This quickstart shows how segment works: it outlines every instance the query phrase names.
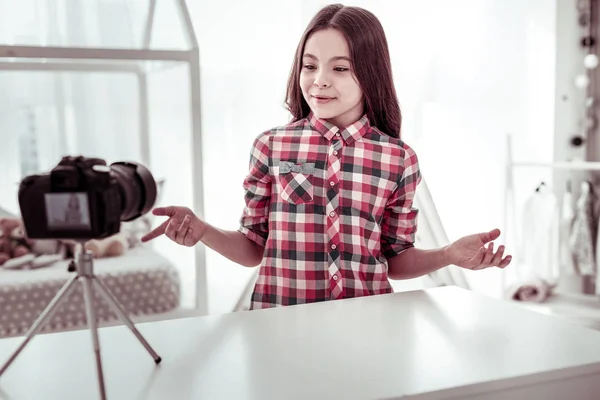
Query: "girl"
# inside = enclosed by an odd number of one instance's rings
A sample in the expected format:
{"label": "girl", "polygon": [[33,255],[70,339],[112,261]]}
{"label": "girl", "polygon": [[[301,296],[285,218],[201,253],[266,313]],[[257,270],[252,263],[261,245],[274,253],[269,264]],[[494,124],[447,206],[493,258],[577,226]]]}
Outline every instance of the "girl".
{"label": "girl", "polygon": [[361,8],[331,5],[320,10],[307,27],[298,46],[287,88],[287,106],[293,117],[291,124],[266,131],[257,137],[251,150],[250,171],[244,183],[246,205],[237,231],[226,231],[210,225],[199,218],[188,208],[174,206],[154,209],[154,215],[167,216],[167,220],[143,238],[145,242],[164,234],[179,245],[192,246],[200,242],[236,263],[250,267],[260,264],[259,276],[251,298],[251,309],[264,308],[379,294],[393,292],[388,279],[406,279],[421,276],[451,264],[470,269],[481,269],[493,266],[504,268],[510,263],[511,256],[503,257],[503,246],[494,252],[493,241],[501,235],[498,229],[464,237],[442,249],[424,250],[414,247],[418,211],[413,208],[413,198],[421,177],[415,151],[400,139],[401,114],[393,83],[388,46],[382,26],[373,14]]}
{"label": "girl", "polygon": [[69,197],[67,209],[65,211],[64,221],[67,226],[77,226],[82,224],[82,214],[80,208],[80,204],[79,199],[76,194],[71,194]]}

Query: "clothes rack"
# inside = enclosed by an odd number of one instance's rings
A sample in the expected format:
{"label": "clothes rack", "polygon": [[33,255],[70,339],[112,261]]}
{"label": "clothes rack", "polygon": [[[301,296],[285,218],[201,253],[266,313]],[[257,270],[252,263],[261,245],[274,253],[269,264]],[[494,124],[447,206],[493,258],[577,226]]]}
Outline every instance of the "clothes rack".
{"label": "clothes rack", "polygon": [[[510,218],[509,213],[509,206],[513,213],[512,218],[514,222],[516,219],[516,201],[514,189],[514,173],[516,168],[549,168],[553,170],[578,171],[600,171],[600,162],[588,161],[562,161],[544,162],[522,161],[515,161],[512,152],[512,139],[511,134],[506,134],[506,168],[503,219],[503,228],[504,242],[507,243],[507,239],[510,236],[508,227]],[[506,290],[506,273],[501,275],[502,283],[502,291]]]}

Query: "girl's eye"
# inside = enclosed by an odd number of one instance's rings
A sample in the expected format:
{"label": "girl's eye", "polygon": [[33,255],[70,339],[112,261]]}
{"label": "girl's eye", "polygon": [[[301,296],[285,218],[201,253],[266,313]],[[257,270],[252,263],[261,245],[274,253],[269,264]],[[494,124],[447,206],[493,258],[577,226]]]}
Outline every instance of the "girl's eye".
{"label": "girl's eye", "polygon": [[333,69],[337,72],[344,72],[349,70],[349,68],[343,67],[337,67]]}
{"label": "girl's eye", "polygon": [[308,70],[314,70],[315,68],[314,66],[310,65],[305,65],[304,68]]}

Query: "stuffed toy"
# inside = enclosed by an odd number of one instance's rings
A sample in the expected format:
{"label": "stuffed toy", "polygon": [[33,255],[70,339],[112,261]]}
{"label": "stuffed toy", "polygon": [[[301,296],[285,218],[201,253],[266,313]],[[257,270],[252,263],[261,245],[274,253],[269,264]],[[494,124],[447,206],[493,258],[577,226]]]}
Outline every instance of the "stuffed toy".
{"label": "stuffed toy", "polygon": [[67,241],[49,239],[39,240],[32,240],[27,237],[21,218],[7,217],[5,218],[0,218],[0,266],[4,265],[7,261],[24,258],[27,256],[36,257],[42,255],[56,255],[62,258],[66,257],[71,246]]}
{"label": "stuffed toy", "polygon": [[[0,266],[4,264],[9,260],[15,259],[30,254],[34,255],[53,254],[59,254],[64,258],[69,258],[75,256],[78,243],[70,240],[31,240],[26,237],[21,221],[18,219],[11,218],[9,219],[0,219]],[[91,252],[95,258],[116,257],[124,254],[129,248],[134,246],[133,232],[128,229],[124,229],[120,232],[107,238],[90,240],[85,243],[85,249]]]}
{"label": "stuffed toy", "polygon": [[11,258],[12,251],[11,250],[11,244],[9,236],[4,234],[0,227],[0,266],[2,265]]}
{"label": "stuffed toy", "polygon": [[21,220],[17,218],[0,218],[0,266],[10,259],[18,258],[31,253],[32,251],[33,241],[27,238],[24,231]]}
{"label": "stuffed toy", "polygon": [[115,257],[123,255],[130,247],[129,240],[127,232],[120,232],[118,233],[103,239],[94,239],[90,240],[85,243],[85,250],[90,251],[94,256],[94,258]]}
{"label": "stuffed toy", "polygon": [[[0,266],[10,260],[24,256],[57,255],[64,259],[74,257],[81,246],[78,242],[71,240],[38,239],[34,240],[27,239],[21,218],[7,212],[0,208]],[[152,229],[154,215],[148,213],[134,221],[123,222],[119,233],[103,239],[92,239],[85,243],[85,249],[93,254],[94,258],[115,257],[122,255],[130,248],[142,246],[141,238]],[[160,199],[165,182],[164,178],[156,181],[157,187],[157,195],[156,204]]]}

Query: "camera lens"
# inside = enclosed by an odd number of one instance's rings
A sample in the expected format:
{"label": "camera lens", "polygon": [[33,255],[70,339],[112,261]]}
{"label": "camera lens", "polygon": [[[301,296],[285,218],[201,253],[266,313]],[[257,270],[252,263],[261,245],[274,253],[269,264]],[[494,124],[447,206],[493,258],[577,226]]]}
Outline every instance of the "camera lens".
{"label": "camera lens", "polygon": [[121,221],[131,221],[150,211],[156,201],[157,193],[157,188],[156,183],[152,175],[148,169],[142,165],[132,162],[117,162],[110,165],[110,175],[115,178],[121,191],[122,205]]}

